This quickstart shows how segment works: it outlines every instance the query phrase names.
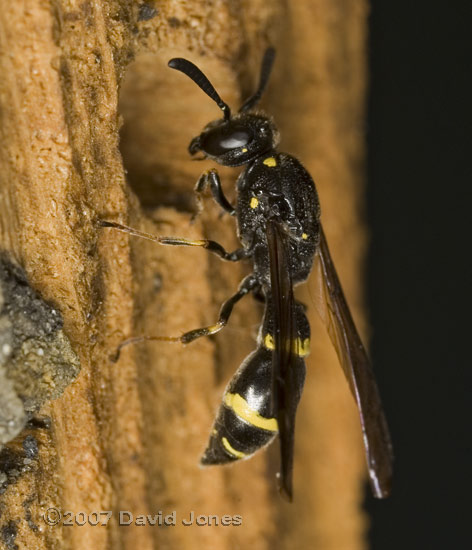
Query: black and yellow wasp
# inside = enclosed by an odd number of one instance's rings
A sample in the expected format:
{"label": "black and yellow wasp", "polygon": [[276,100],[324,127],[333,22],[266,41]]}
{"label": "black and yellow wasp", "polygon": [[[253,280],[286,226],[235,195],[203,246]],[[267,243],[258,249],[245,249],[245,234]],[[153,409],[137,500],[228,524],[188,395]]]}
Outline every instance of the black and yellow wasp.
{"label": "black and yellow wasp", "polygon": [[224,118],[209,123],[188,147],[191,156],[199,152],[224,166],[247,166],[237,180],[237,203],[234,207],[224,195],[216,169],[204,173],[195,187],[198,199],[207,187],[217,204],[230,215],[236,217],[241,248],[229,253],[215,241],[152,236],[114,222],[102,221],[102,227],[110,227],[167,245],[202,246],[227,261],[252,260],[253,272],[243,279],[237,292],[222,305],[218,322],[214,325],[190,331],[177,338],[165,337],[140,337],[130,339],[122,344],[152,339],[189,343],[199,337],[214,334],[226,325],[236,302],[251,292],[266,304],[255,350],[244,360],[227,387],[201,462],[206,465],[230,463],[250,456],[279,436],[281,457],[280,490],[285,497],[292,499],[292,482],[295,418],[305,379],[305,357],[309,352],[310,330],[304,306],[294,299],[293,287],[307,280],[313,269],[318,288],[315,293],[318,309],[335,347],[359,411],[370,481],[374,496],[382,498],[389,494],[392,471],[392,447],[377,388],[367,356],[354,324],[333,265],[320,221],[320,207],[313,180],[299,161],[288,154],[277,152],[278,132],[271,118],[253,110],[265,90],[276,52],[269,47],[263,59],[258,89],[242,106],[234,116],[201,70],[188,60],[177,58],[170,60],[169,66],[186,74],[221,108]]}

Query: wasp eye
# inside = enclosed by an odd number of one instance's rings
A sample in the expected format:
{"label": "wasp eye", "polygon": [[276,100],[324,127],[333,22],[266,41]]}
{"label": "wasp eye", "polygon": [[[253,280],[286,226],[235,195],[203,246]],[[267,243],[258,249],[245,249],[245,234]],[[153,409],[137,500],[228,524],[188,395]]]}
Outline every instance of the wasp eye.
{"label": "wasp eye", "polygon": [[224,154],[230,150],[239,148],[245,146],[252,140],[253,136],[251,129],[241,125],[240,126],[231,125],[217,128],[216,128],[201,136],[201,147],[204,151],[213,156],[218,156]]}

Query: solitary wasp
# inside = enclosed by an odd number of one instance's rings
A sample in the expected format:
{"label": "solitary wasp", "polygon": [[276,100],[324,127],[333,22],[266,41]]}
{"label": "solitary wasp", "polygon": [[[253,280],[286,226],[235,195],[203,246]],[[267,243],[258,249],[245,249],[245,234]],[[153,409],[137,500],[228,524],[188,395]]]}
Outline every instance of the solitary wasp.
{"label": "solitary wasp", "polygon": [[392,451],[390,438],[374,376],[366,353],[354,324],[332,261],[320,221],[320,207],[313,180],[299,161],[288,154],[277,152],[278,132],[270,117],[252,111],[260,99],[268,81],[276,51],[269,47],[263,58],[258,89],[234,115],[201,70],[188,60],[177,58],[169,60],[169,66],[187,75],[221,108],[224,118],[209,123],[188,145],[191,156],[198,152],[224,166],[247,166],[237,180],[237,203],[234,207],[225,197],[216,169],[203,173],[195,187],[198,200],[208,186],[214,200],[228,214],[236,217],[241,248],[229,253],[216,241],[152,236],[114,222],[102,221],[102,227],[110,227],[166,245],[201,246],[227,261],[252,260],[253,270],[241,283],[237,292],[223,304],[216,324],[188,332],[179,337],[138,337],[125,341],[122,345],[143,340],[164,340],[188,343],[200,337],[218,333],[227,323],[234,305],[249,292],[264,300],[265,310],[257,341],[257,348],[244,360],[227,387],[201,462],[206,465],[230,463],[250,456],[279,435],[281,460],[280,489],[282,494],[291,501],[295,418],[305,379],[305,356],[309,353],[310,329],[303,305],[294,299],[293,287],[307,280],[313,269],[318,289],[314,294],[318,311],[328,330],[358,408],[371,486],[374,496],[382,498],[389,494],[392,474]]}

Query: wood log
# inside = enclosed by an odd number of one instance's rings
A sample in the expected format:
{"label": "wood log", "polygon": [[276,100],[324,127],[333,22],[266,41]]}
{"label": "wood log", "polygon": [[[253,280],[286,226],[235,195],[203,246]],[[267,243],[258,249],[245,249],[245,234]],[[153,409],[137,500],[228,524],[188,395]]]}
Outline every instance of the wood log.
{"label": "wood log", "polygon": [[[3,3],[0,15],[0,179],[0,245],[24,267],[31,285],[62,312],[64,329],[81,361],[81,373],[60,398],[42,407],[41,414],[51,416],[52,426],[36,429],[40,455],[34,465],[1,495],[0,533],[5,547],[46,549],[169,548],[364,548],[366,519],[361,508],[365,470],[359,424],[354,404],[324,329],[312,313],[313,346],[306,386],[297,419],[294,504],[285,503],[276,495],[277,445],[234,467],[201,469],[197,466],[225,385],[253,344],[262,311],[250,298],[239,304],[229,326],[217,336],[184,347],[156,342],[125,348],[116,364],[109,357],[124,338],[136,335],[174,335],[215,321],[220,303],[231,294],[250,266],[227,265],[199,250],[160,247],[98,226],[98,219],[116,220],[156,234],[214,238],[229,248],[237,246],[234,221],[223,218],[209,200],[197,223],[189,225],[193,186],[199,174],[213,164],[191,162],[185,147],[207,122],[220,116],[217,107],[186,78],[167,68],[167,60],[174,55],[190,58],[203,69],[224,99],[234,107],[254,89],[263,52],[269,43],[277,46],[277,63],[261,107],[274,116],[282,135],[281,149],[299,157],[314,177],[321,198],[323,223],[355,318],[362,323],[362,264],[366,242],[362,219],[364,144],[363,128],[366,76],[366,4],[365,0],[235,1],[202,2],[197,0],[128,2],[123,0],[28,0]],[[43,516],[50,507],[73,514],[112,510],[107,527],[86,525],[48,525]],[[120,526],[119,510],[138,515],[176,512],[176,526]],[[181,523],[193,511],[198,515],[241,515],[242,526],[186,526]],[[220,170],[226,191],[231,196],[238,170]],[[309,283],[297,295],[310,305]]]}

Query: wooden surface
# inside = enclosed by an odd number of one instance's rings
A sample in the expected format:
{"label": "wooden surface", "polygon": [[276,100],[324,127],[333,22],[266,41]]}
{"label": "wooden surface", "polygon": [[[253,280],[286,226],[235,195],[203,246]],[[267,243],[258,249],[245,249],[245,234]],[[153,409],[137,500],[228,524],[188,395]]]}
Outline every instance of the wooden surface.
{"label": "wooden surface", "polygon": [[[268,43],[278,48],[275,70],[262,106],[274,116],[282,133],[281,149],[298,156],[315,178],[322,203],[322,218],[336,264],[356,319],[362,324],[362,262],[365,250],[362,210],[364,132],[366,6],[364,0],[330,1],[162,1],[155,4],[120,1],[23,1],[3,4],[0,14],[0,183],[0,242],[25,268],[33,286],[62,310],[66,331],[80,357],[83,371],[62,397],[40,411],[53,417],[52,429],[39,430],[40,454],[36,466],[1,496],[0,529],[5,547],[90,549],[121,548],[295,549],[352,550],[364,548],[366,520],[361,508],[365,470],[357,412],[321,322],[311,315],[313,342],[306,385],[297,421],[294,504],[285,504],[276,494],[274,477],[278,467],[277,446],[233,467],[199,469],[198,463],[226,382],[253,345],[261,312],[250,297],[237,306],[229,327],[218,336],[184,347],[155,343],[127,348],[115,365],[108,358],[121,339],[138,334],[174,335],[215,321],[220,303],[232,293],[249,266],[227,265],[197,249],[164,248],[96,227],[97,218],[114,219],[157,234],[214,238],[230,249],[237,245],[233,221],[220,217],[217,207],[207,200],[204,215],[192,226],[189,222],[193,186],[199,174],[212,164],[191,162],[185,147],[207,122],[220,116],[217,108],[190,80],[166,67],[168,58],[177,55],[189,58],[202,67],[225,100],[235,107],[255,86],[262,54]],[[41,516],[49,507],[75,512],[114,511],[108,526],[47,526]],[[118,526],[119,509],[138,514],[176,513],[177,526],[161,527]],[[185,526],[180,523],[193,510],[196,514],[241,515],[241,526]],[[238,170],[221,170],[224,186],[230,197]],[[296,292],[309,305],[309,284]],[[5,528],[15,525],[15,537],[5,538]]]}

